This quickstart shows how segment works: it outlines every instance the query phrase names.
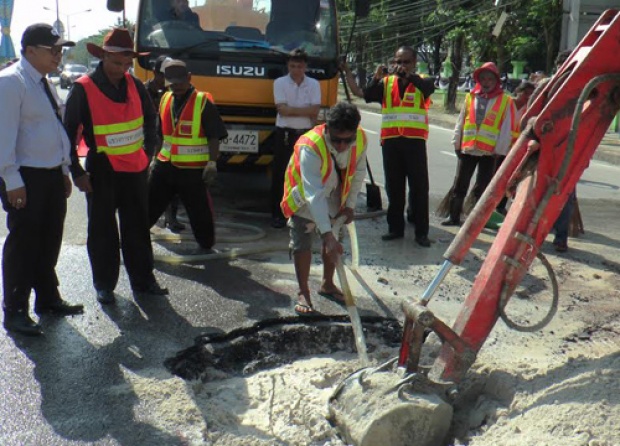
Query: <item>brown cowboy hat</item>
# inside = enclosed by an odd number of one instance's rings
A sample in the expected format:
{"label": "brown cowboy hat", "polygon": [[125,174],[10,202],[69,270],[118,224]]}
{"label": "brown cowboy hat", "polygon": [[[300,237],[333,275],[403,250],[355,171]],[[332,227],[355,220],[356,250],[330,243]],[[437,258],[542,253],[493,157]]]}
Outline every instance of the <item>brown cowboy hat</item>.
{"label": "brown cowboy hat", "polygon": [[134,52],[134,43],[128,30],[123,28],[113,28],[104,38],[102,47],[92,43],[87,43],[86,47],[89,53],[96,58],[102,59],[102,57],[105,52],[114,53],[131,53],[133,57],[149,55],[149,52],[141,53]]}

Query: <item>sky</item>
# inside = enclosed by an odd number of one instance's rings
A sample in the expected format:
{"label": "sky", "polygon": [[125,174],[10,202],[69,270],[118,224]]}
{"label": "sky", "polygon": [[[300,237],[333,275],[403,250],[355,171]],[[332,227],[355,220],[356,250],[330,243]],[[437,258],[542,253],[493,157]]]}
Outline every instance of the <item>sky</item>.
{"label": "sky", "polygon": [[[58,9],[61,22],[67,27],[67,15],[69,15],[68,22],[70,26],[69,34],[72,41],[76,41],[94,34],[97,34],[99,30],[113,26],[122,15],[108,11],[106,7],[106,0],[14,0],[13,13],[11,25],[11,35],[15,48],[15,52],[19,57],[21,37],[26,27],[34,23],[43,22],[52,25],[56,19],[56,1],[58,2]],[[126,18],[134,22],[137,14],[138,0],[125,0],[126,6]],[[82,12],[90,8],[91,12]],[[47,11],[44,7],[51,9]]]}

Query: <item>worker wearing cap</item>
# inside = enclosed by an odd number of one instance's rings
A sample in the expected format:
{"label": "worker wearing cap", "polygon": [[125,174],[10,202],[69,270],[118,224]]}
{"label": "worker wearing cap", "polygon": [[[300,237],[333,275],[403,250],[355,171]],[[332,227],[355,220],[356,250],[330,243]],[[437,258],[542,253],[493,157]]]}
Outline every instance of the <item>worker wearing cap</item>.
{"label": "worker wearing cap", "polygon": [[35,312],[39,314],[49,313],[61,315],[75,314],[83,311],[82,305],[68,305],[60,296],[55,268],[61,246],[68,197],[72,189],[69,177],[70,143],[61,123],[59,101],[54,89],[49,86],[46,75],[56,70],[62,58],[62,48],[76,44],[62,39],[53,27],[47,24],[39,23],[27,27],[22,36],[22,59],[0,73],[0,95],[2,102],[0,109],[0,134],[2,138],[2,149],[0,153],[0,195],[7,218],[8,235],[4,243],[2,265],[4,296],[4,327],[9,331],[35,336],[42,334],[41,326],[29,317],[29,300],[31,289],[35,291]]}
{"label": "worker wearing cap", "polygon": [[167,60],[162,66],[166,82],[170,89],[162,98],[159,111],[160,117],[160,131],[163,142],[162,147],[153,163],[149,180],[149,220],[151,226],[155,224],[174,196],[178,194],[187,212],[194,236],[202,250],[209,250],[215,244],[215,233],[211,198],[205,184],[213,181],[217,172],[216,162],[219,155],[219,141],[227,137],[227,131],[210,94],[196,90],[191,83],[191,74],[182,60]]}
{"label": "worker wearing cap", "polygon": [[138,54],[134,52],[132,39],[127,29],[115,28],[105,36],[102,47],[88,42],[87,49],[90,54],[102,60],[95,71],[77,80],[68,96],[65,120],[66,128],[74,147],[78,130],[82,125],[84,138],[89,150],[86,157],[86,172],[77,162],[73,162],[72,173],[76,186],[86,194],[88,206],[88,234],[87,245],[98,302],[104,304],[115,303],[114,290],[119,279],[120,261],[120,248],[131,286],[136,296],[167,294],[167,290],[158,285],[153,274],[153,258],[148,217],[147,172],[149,161],[158,144],[156,129],[156,112],[144,84],[127,72]]}
{"label": "worker wearing cap", "polygon": [[[165,60],[170,58],[164,55],[161,55],[155,60],[153,68],[153,78],[148,80],[145,84],[145,86],[150,95],[157,110],[158,110],[163,96],[167,89],[163,72],[162,65]],[[185,225],[177,220],[177,215],[179,200],[178,196],[172,197],[172,199],[168,207],[165,212],[163,227],[167,227],[173,232],[177,233],[185,229]]]}

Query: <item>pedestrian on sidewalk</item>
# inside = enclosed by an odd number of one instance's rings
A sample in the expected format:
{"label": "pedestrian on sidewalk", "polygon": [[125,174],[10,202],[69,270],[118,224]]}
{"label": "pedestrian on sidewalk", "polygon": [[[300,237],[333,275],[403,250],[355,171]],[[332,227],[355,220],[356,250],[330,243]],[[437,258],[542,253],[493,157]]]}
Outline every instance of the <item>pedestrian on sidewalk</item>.
{"label": "pedestrian on sidewalk", "polygon": [[39,23],[27,27],[22,36],[21,60],[0,72],[0,95],[2,102],[0,109],[0,134],[2,138],[2,150],[0,154],[0,195],[7,218],[8,235],[4,243],[2,261],[4,326],[8,331],[34,336],[43,334],[41,326],[29,317],[29,298],[31,290],[35,291],[35,312],[40,315],[44,314],[71,315],[83,312],[83,305],[70,305],[62,299],[58,289],[59,283],[55,270],[61,246],[68,199],[72,189],[69,173],[69,166],[71,162],[70,143],[62,124],[58,97],[45,76],[57,69],[62,57],[62,47],[75,46],[74,42],[62,39],[53,27],[47,24]]}
{"label": "pedestrian on sidewalk", "polygon": [[[67,100],[65,126],[75,148],[77,131],[82,125],[84,139],[88,148],[86,159],[86,171],[77,163],[73,163],[72,172],[76,186],[86,194],[88,209],[88,234],[87,245],[98,302],[104,304],[115,303],[114,290],[118,282],[120,266],[119,246],[135,296],[168,294],[168,290],[159,286],[153,274],[153,260],[148,213],[147,168],[158,143],[156,128],[156,113],[151,99],[142,82],[127,72],[138,55],[133,49],[133,42],[128,30],[116,27],[106,35],[101,47],[92,43],[87,44],[88,53],[102,61],[93,72],[78,79],[72,88]],[[117,223],[117,211],[120,230]]]}
{"label": "pedestrian on sidewalk", "polygon": [[381,140],[384,172],[388,199],[387,222],[389,231],[381,237],[386,241],[404,238],[405,221],[406,186],[409,185],[407,221],[414,225],[417,245],[430,248],[429,231],[429,184],[426,142],[428,137],[428,102],[435,88],[433,79],[424,79],[416,73],[417,52],[411,47],[403,46],[396,49],[391,74],[385,65],[378,66],[372,79],[364,90],[359,87],[346,63],[342,64],[348,86],[356,96],[363,97],[367,103],[374,102],[382,104],[382,117]]}
{"label": "pedestrian on sidewalk", "polygon": [[506,155],[516,137],[516,111],[512,98],[502,90],[499,71],[493,62],[487,62],[475,70],[473,76],[476,86],[467,94],[454,130],[453,143],[458,159],[457,168],[449,201],[449,217],[440,224],[447,226],[460,226],[464,201],[474,172],[478,168],[473,194],[477,202],[495,174],[496,155]]}
{"label": "pedestrian on sidewalk", "polygon": [[217,109],[213,103],[209,93],[198,91],[191,83],[191,74],[183,61],[171,59],[163,63],[164,77],[171,90],[164,94],[159,108],[160,118],[160,133],[163,139],[162,147],[153,163],[148,182],[149,192],[149,223],[154,225],[168,206],[171,200],[178,196],[186,209],[195,239],[203,252],[210,250],[215,242],[215,229],[211,197],[205,184],[211,184],[217,173],[216,161],[219,155],[219,141],[227,137],[227,131]]}
{"label": "pedestrian on sidewalk", "polygon": [[308,282],[312,258],[312,245],[314,234],[318,232],[322,241],[323,276],[319,294],[338,303],[344,303],[344,296],[334,283],[334,275],[336,263],[343,249],[332,229],[333,220],[344,216],[348,225],[353,219],[357,196],[363,184],[366,171],[366,155],[367,141],[365,133],[359,125],[361,118],[356,106],[347,102],[340,102],[330,109],[326,124],[317,126],[299,138],[287,168],[281,205],[283,213],[288,219],[291,240],[290,244],[299,288],[295,310],[300,316],[314,313]]}
{"label": "pedestrian on sidewalk", "polygon": [[287,62],[288,74],[275,80],[273,87],[274,99],[277,111],[272,172],[271,198],[272,204],[272,228],[282,228],[286,226],[286,220],[280,208],[280,203],[283,193],[284,175],[295,144],[298,138],[312,128],[316,123],[321,102],[321,92],[319,82],[305,74],[307,66],[307,53],[302,49],[295,49],[289,53]]}

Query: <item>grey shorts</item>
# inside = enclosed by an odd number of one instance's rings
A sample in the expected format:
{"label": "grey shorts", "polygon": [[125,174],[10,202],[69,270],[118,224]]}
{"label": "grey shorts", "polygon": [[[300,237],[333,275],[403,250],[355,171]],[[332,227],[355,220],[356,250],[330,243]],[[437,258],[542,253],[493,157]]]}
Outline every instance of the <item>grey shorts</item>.
{"label": "grey shorts", "polygon": [[289,229],[290,237],[289,248],[294,253],[304,251],[308,251],[312,249],[314,239],[317,234],[316,225],[313,221],[299,216],[294,215],[288,220],[287,225]]}

